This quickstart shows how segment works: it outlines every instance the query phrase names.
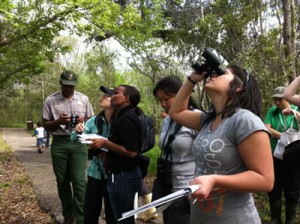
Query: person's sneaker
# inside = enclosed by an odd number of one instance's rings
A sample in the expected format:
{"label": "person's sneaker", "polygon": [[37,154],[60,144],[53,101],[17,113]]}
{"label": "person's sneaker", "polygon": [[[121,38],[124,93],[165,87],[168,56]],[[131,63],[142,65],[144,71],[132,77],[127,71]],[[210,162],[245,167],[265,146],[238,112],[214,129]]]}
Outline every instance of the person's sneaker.
{"label": "person's sneaker", "polygon": [[38,149],[38,153],[41,153],[39,154],[43,153],[41,149]]}

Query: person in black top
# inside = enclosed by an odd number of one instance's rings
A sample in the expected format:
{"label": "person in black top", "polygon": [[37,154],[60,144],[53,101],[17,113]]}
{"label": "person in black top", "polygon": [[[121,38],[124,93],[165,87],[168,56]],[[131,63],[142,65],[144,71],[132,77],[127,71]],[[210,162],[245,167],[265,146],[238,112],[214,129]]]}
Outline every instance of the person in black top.
{"label": "person in black top", "polygon": [[[140,93],[135,87],[127,85],[121,85],[116,87],[111,99],[111,105],[117,114],[115,119],[113,120],[111,128],[111,133],[108,139],[98,139],[93,141],[90,148],[105,148],[109,150],[105,166],[108,173],[108,182],[107,187],[112,206],[116,219],[122,218],[122,213],[134,209],[134,201],[135,193],[140,191],[142,178],[138,160],[139,144],[139,138],[141,127],[138,117],[141,113],[141,111],[137,106],[140,100]],[[123,224],[135,224],[134,217],[130,217],[119,222]]]}

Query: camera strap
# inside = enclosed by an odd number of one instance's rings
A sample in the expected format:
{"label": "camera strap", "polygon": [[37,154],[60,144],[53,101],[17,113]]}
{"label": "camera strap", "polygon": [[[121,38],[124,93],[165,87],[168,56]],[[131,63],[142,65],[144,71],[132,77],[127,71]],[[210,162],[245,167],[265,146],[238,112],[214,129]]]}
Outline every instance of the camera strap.
{"label": "camera strap", "polygon": [[[174,141],[175,137],[175,136],[181,128],[181,125],[177,123],[176,122],[175,127],[173,133],[172,133],[168,135],[168,134],[170,131],[170,129],[174,121],[173,119],[172,119],[169,124],[166,134],[164,138],[162,146],[161,155],[160,157],[164,159],[166,161],[172,161],[172,142]],[[166,142],[166,138],[167,138],[167,142]],[[165,141],[166,143],[165,145]]]}
{"label": "camera strap", "polygon": [[98,130],[98,133],[96,134],[102,135],[102,131],[103,119],[105,119],[104,116],[104,111],[101,112],[97,115],[96,115],[94,123]]}

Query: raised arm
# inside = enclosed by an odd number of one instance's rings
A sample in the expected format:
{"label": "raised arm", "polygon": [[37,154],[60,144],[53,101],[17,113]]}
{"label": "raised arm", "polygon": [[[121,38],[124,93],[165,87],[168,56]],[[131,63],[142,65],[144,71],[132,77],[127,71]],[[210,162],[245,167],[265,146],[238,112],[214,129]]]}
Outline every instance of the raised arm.
{"label": "raised arm", "polygon": [[284,93],[283,98],[290,103],[295,105],[300,106],[300,97],[297,93],[296,95],[298,88],[299,90],[300,84],[300,76],[298,76],[298,77],[294,79],[292,83],[285,89]]}
{"label": "raised arm", "polygon": [[172,105],[170,109],[169,114],[177,123],[179,123],[184,126],[195,130],[200,130],[201,116],[201,112],[188,110],[188,104],[189,98],[196,84],[204,79],[204,74],[200,75],[195,72],[192,72],[192,73],[184,83],[183,85],[177,94]]}

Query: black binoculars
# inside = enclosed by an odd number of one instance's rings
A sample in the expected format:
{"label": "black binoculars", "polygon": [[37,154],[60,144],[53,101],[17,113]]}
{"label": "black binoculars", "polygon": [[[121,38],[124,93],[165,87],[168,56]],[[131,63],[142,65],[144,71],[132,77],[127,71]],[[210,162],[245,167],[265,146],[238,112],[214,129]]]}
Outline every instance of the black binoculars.
{"label": "black binoculars", "polygon": [[219,67],[222,62],[221,61],[218,56],[213,53],[209,48],[206,48],[203,53],[202,56],[206,59],[204,63],[196,62],[196,63],[192,65],[192,68],[200,74],[206,71],[207,73],[205,78],[209,77],[213,74],[215,74],[218,76],[222,75],[226,72],[221,68]]}
{"label": "black binoculars", "polygon": [[69,121],[66,125],[66,129],[68,130],[72,130],[74,127],[75,129],[75,127],[78,122],[78,120],[79,116],[75,114],[71,114],[69,115],[70,117],[70,123]]}

